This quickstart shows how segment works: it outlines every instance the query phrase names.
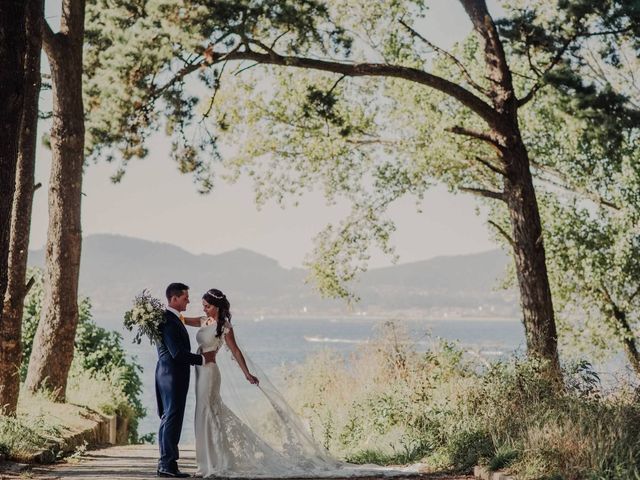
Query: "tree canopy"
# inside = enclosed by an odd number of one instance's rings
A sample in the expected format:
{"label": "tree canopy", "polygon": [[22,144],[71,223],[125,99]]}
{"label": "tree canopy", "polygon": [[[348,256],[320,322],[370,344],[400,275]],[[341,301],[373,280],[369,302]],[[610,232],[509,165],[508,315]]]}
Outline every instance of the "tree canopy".
{"label": "tree canopy", "polygon": [[[89,151],[98,154],[109,151],[109,158],[122,162],[118,177],[129,159],[146,155],[145,140],[154,129],[163,128],[173,137],[173,154],[182,172],[193,172],[202,192],[211,189],[215,170],[232,179],[244,173],[254,178],[258,203],[273,199],[282,202],[309,189],[320,188],[331,201],[343,196],[352,202],[352,214],[340,225],[329,226],[317,236],[317,250],[311,263],[324,291],[345,295],[347,282],[366,265],[368,247],[373,244],[392,254],[393,221],[384,215],[385,207],[404,194],[420,195],[437,180],[453,188],[487,195],[500,189],[492,148],[449,133],[477,129],[479,118],[459,99],[436,89],[423,89],[420,82],[404,82],[387,69],[383,81],[318,69],[324,65],[309,65],[312,69],[274,68],[267,64],[295,65],[301,61],[343,64],[346,69],[366,63],[408,70],[401,75],[424,75],[427,82],[442,81],[444,90],[458,84],[469,103],[488,101],[490,79],[484,78],[479,37],[472,36],[449,53],[435,45],[420,32],[421,18],[430,14],[427,1],[338,2],[270,0],[248,2],[195,1],[180,3],[165,1],[91,3],[89,7],[87,73]],[[619,122],[637,123],[638,117],[623,90],[615,91],[593,75],[588,59],[592,57],[614,69],[623,67],[623,57],[637,55],[638,8],[631,2],[508,2],[505,17],[496,23],[513,69],[514,81],[522,106],[548,86],[560,96],[549,108],[586,121],[582,134],[612,152],[621,143]],[[527,143],[540,176],[562,174],[561,182],[596,196],[599,190],[571,173],[584,170],[586,163],[598,164],[601,156],[591,149],[570,161],[541,150],[538,136]],[[221,158],[220,146],[234,147],[229,154]]]}

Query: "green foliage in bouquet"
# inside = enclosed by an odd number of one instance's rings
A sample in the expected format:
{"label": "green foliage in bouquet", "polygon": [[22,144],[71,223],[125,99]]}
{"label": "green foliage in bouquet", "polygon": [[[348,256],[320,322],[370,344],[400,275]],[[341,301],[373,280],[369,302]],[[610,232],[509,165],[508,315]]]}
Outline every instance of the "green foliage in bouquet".
{"label": "green foliage in bouquet", "polygon": [[153,296],[145,289],[135,297],[133,304],[133,308],[125,313],[124,318],[124,326],[130,331],[136,329],[133,341],[139,345],[143,337],[147,337],[152,345],[158,344],[161,340],[160,326],[164,321],[164,312],[165,308],[161,301]]}

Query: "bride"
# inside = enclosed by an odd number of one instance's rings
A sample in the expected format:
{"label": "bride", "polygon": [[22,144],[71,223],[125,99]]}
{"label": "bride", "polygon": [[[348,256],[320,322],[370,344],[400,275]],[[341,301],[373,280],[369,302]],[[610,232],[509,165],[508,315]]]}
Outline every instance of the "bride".
{"label": "bride", "polygon": [[[237,344],[231,322],[230,304],[223,292],[212,288],[202,296],[202,305],[206,316],[197,318],[184,317],[185,325],[199,327],[196,336],[199,353],[216,351],[216,361],[196,368],[196,394],[195,427],[197,475],[204,477],[216,476],[233,477],[277,477],[322,475],[339,468],[339,464],[321,447],[317,445],[276,389],[271,385],[266,377],[259,379],[250,372],[245,358]],[[220,393],[221,385],[221,373],[218,363],[221,348],[225,343],[248,381],[259,387],[271,408],[271,418],[270,439],[262,438],[255,432],[257,426],[245,424],[223,401]]]}
{"label": "bride", "polygon": [[[371,465],[353,465],[335,460],[323,447],[318,445],[278,391],[261,371],[242,353],[236,341],[231,321],[230,304],[224,293],[216,289],[210,289],[202,297],[203,309],[206,315],[202,317],[187,317],[183,320],[186,325],[198,327],[196,337],[199,353],[215,351],[216,361],[196,368],[196,395],[195,428],[197,476],[208,477],[259,478],[316,477],[387,476],[404,475],[415,472],[412,467],[400,469],[392,469]],[[224,356],[220,349],[225,344],[249,383],[257,386],[260,396],[250,395],[250,402],[245,398],[239,398],[238,391],[230,390],[239,399],[233,403],[234,412],[223,401],[221,395],[222,375],[231,375],[233,368],[218,368]],[[260,414],[257,420],[246,413]],[[259,375],[260,379],[251,373],[249,366]],[[224,383],[234,383],[229,377]]]}

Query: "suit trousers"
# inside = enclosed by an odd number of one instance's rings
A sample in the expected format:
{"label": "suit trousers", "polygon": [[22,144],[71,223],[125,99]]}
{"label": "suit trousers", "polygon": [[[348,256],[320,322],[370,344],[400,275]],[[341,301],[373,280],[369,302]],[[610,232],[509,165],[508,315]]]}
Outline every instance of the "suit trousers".
{"label": "suit trousers", "polygon": [[158,441],[160,452],[160,458],[157,467],[162,470],[176,470],[179,457],[178,445],[180,438],[184,416],[189,383],[190,370],[188,366],[177,371],[174,366],[168,365],[161,361],[156,366],[156,395],[158,406],[158,413],[160,417],[160,425],[158,435]]}

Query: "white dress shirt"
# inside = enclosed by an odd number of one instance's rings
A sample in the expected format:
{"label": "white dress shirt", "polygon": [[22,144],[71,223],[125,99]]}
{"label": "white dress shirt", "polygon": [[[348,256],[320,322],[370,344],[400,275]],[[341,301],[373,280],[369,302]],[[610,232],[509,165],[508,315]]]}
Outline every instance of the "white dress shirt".
{"label": "white dress shirt", "polygon": [[167,306],[166,309],[171,312],[175,314],[176,316],[176,317],[180,318],[181,314],[179,311],[169,306]]}

